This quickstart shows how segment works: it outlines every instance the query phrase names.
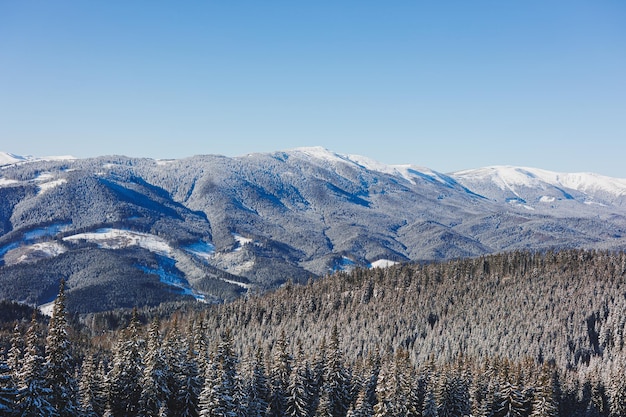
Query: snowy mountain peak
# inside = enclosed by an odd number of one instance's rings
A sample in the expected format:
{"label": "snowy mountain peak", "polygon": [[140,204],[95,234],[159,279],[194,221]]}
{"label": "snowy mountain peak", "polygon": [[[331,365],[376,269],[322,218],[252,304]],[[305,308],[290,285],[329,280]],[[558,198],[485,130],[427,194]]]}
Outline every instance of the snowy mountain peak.
{"label": "snowy mountain peak", "polygon": [[27,161],[33,157],[26,157],[6,152],[0,152],[0,166],[10,165],[15,163]]}
{"label": "snowy mountain peak", "polygon": [[0,166],[4,166],[11,165],[18,163],[38,161],[50,161],[73,160],[77,158],[69,155],[57,156],[36,157],[30,156],[23,156],[10,153],[6,152],[0,152]]}
{"label": "snowy mountain peak", "polygon": [[460,171],[452,174],[453,178],[467,186],[480,182],[489,182],[497,186],[502,190],[508,190],[515,191],[520,188],[535,188],[544,189],[548,186],[570,189],[585,193],[603,192],[617,197],[626,196],[626,179],[613,178],[591,173],[560,173],[541,169],[509,166],[493,166],[477,169]]}

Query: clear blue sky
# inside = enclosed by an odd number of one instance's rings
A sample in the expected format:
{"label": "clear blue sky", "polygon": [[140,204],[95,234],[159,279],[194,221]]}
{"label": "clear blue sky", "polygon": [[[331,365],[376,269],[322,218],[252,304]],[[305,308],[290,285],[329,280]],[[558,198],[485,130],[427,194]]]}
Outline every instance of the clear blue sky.
{"label": "clear blue sky", "polygon": [[590,171],[626,178],[626,2],[620,0],[418,1],[79,1],[0,1],[0,150],[25,155],[69,154],[80,157],[114,154],[160,158],[177,158],[199,154],[237,155],[319,145],[340,153],[362,154],[386,163],[413,163],[444,172],[497,164],[529,166],[559,171]]}

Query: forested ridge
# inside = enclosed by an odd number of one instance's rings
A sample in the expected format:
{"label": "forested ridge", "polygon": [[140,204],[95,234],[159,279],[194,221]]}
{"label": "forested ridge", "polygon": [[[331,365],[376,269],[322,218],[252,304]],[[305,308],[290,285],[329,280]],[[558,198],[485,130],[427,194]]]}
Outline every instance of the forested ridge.
{"label": "forested ridge", "polygon": [[[12,321],[12,334],[5,335],[0,370],[0,415],[75,416],[334,416],[626,416],[626,353],[624,349],[626,316],[626,253],[568,250],[555,252],[515,252],[437,263],[405,264],[387,268],[337,273],[304,285],[288,284],[273,292],[248,296],[227,304],[179,309],[171,314],[167,307],[83,316],[80,323],[68,324],[62,284],[49,325],[37,319]],[[106,324],[116,321],[128,323],[123,330],[108,330]]]}

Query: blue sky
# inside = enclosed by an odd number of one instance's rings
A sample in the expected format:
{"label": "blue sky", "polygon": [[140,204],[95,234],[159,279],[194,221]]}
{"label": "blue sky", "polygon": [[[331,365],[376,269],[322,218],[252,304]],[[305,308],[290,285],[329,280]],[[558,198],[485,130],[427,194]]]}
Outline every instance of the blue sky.
{"label": "blue sky", "polygon": [[591,171],[626,179],[626,2],[616,1],[366,1],[64,1],[0,1],[0,150],[25,155],[70,154],[79,157],[113,154],[174,159],[199,154],[238,155],[320,145],[340,153],[362,154],[388,164],[412,163],[444,172],[498,164],[527,166],[559,171]]}

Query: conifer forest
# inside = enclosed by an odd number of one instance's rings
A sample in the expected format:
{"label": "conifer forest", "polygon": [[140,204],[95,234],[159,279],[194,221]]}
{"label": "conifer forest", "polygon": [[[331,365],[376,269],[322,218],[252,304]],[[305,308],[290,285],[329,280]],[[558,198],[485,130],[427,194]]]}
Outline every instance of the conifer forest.
{"label": "conifer forest", "polygon": [[48,417],[155,416],[184,417],[384,417],[529,417],[626,417],[626,252],[567,250],[538,252],[520,251],[442,262],[400,264],[390,267],[339,272],[304,284],[287,283],[275,291],[249,295],[224,304],[170,303],[158,307],[78,315],[67,310],[63,281],[50,318],[16,303],[3,305],[0,338],[0,416]]}

